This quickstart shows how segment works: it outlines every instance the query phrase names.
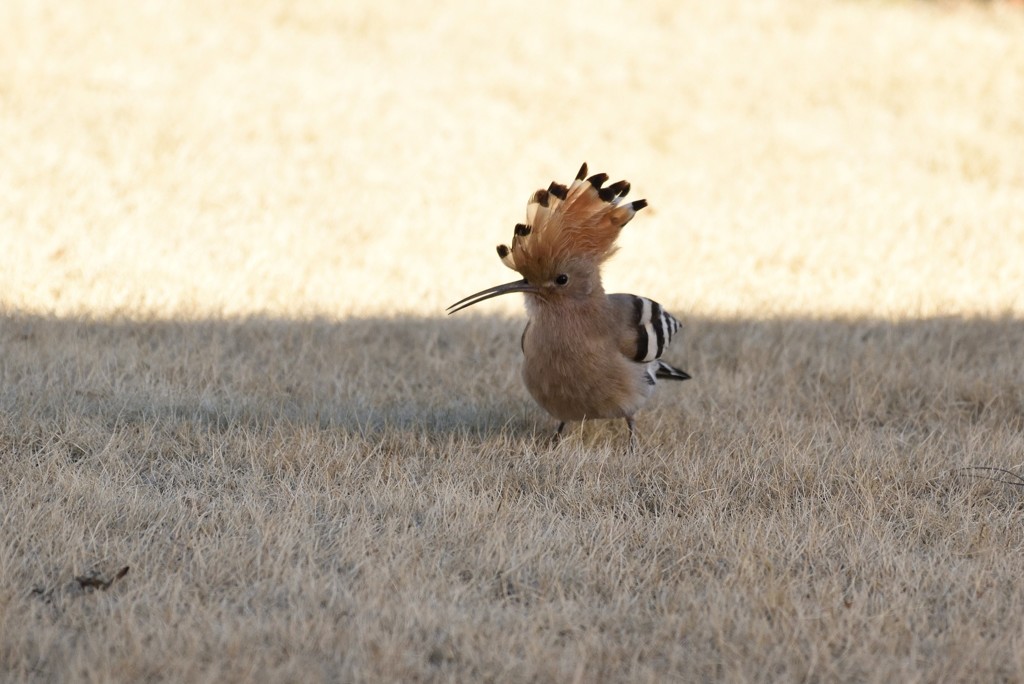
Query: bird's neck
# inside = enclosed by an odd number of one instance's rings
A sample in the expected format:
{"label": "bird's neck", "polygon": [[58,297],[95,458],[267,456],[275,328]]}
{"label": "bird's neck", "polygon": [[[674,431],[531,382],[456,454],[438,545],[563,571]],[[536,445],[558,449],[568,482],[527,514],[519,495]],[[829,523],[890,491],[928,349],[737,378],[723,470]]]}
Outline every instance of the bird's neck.
{"label": "bird's neck", "polygon": [[577,318],[596,320],[603,317],[606,312],[610,310],[610,302],[599,283],[595,288],[585,295],[575,296],[544,297],[540,295],[527,294],[525,299],[527,312],[531,320],[548,321],[557,321],[558,319]]}

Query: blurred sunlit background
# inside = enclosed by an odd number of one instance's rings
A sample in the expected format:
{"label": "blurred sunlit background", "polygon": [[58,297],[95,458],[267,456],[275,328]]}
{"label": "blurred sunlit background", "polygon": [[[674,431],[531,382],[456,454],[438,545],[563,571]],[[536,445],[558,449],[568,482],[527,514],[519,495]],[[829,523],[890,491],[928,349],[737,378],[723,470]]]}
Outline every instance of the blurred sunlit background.
{"label": "blurred sunlit background", "polygon": [[[632,182],[633,196],[651,203],[623,233],[620,252],[606,269],[606,289],[647,294],[683,316],[867,315],[898,318],[951,314],[1024,315],[1024,9],[1013,3],[804,2],[505,3],[240,2],[72,0],[33,2],[0,3],[0,309],[60,316],[190,318],[248,315],[345,317],[395,314],[438,316],[457,298],[512,277],[493,252],[523,216],[528,194],[553,180],[568,181],[581,163]],[[478,308],[513,315],[522,305],[509,297]]]}

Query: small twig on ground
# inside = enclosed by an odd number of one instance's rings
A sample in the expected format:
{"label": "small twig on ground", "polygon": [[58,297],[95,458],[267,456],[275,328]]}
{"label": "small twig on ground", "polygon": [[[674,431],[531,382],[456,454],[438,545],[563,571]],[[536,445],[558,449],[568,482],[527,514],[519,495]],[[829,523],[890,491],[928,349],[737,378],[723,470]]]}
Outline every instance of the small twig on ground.
{"label": "small twig on ground", "polygon": [[115,581],[125,576],[129,570],[129,566],[124,566],[112,577],[108,580],[104,580],[102,577],[95,575],[84,575],[75,577],[75,581],[77,581],[82,589],[90,588],[93,589],[107,590]]}
{"label": "small twig on ground", "polygon": [[971,477],[989,480],[1006,484],[1011,486],[1024,487],[1024,477],[1005,468],[989,466],[969,466],[958,468],[957,471],[962,471],[979,470],[992,472],[1007,476],[1012,479],[1008,480],[997,476],[983,474],[967,473]]}

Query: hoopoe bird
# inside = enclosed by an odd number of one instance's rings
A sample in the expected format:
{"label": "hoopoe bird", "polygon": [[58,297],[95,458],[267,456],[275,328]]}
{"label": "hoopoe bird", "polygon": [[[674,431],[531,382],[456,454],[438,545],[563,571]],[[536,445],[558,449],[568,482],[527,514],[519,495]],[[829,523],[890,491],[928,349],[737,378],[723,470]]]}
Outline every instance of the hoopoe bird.
{"label": "hoopoe bird", "polygon": [[648,203],[643,199],[621,204],[631,186],[625,179],[604,187],[609,177],[603,173],[588,176],[585,162],[570,186],[552,182],[548,188],[537,190],[528,201],[526,223],[515,225],[511,246],[499,245],[497,251],[502,262],[524,278],[475,293],[448,307],[449,314],[497,296],[518,292],[524,293],[528,320],[520,341],[523,354],[522,378],[533,399],[559,422],[553,439],[558,440],[567,421],[624,418],[629,430],[631,452],[639,441],[634,416],[651,397],[658,379],[685,380],[692,376],[660,359],[681,323],[651,299],[625,293],[605,294],[599,268],[617,249],[614,244],[622,228]]}

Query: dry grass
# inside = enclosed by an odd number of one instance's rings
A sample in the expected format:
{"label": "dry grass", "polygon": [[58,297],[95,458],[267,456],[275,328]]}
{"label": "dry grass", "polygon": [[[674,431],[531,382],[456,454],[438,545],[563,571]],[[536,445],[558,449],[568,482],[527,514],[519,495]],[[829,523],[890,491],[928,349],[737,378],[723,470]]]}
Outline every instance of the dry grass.
{"label": "dry grass", "polygon": [[[1024,679],[1024,488],[971,477],[1024,465],[1024,13],[1009,4],[730,2],[594,10],[591,2],[554,11],[527,3],[392,9],[333,2],[236,4],[75,2],[0,3],[0,559],[0,679],[51,681],[666,681],[983,681]],[[517,380],[519,302],[488,302],[474,315],[442,318],[444,305],[507,276],[494,255],[534,187],[572,173],[580,161],[628,177],[653,208],[631,224],[606,278],[611,288],[653,296],[686,319],[686,338],[669,355],[696,380],[665,388],[640,420],[645,445],[630,458],[620,424],[586,424],[554,451],[544,441],[552,425],[531,403]]]}

